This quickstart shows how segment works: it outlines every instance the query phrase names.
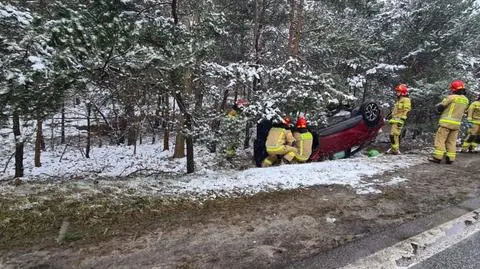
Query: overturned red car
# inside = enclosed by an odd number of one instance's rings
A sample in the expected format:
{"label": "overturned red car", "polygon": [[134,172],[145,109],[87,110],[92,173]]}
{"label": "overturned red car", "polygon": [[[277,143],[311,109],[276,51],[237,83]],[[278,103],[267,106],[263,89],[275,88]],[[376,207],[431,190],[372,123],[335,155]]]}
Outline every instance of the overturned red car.
{"label": "overturned red car", "polygon": [[[359,107],[346,114],[336,116],[328,120],[330,123],[327,127],[321,128],[310,126],[309,129],[312,133],[314,138],[311,155],[308,161],[319,161],[331,158],[337,153],[342,153],[340,156],[349,157],[361,150],[373,141],[374,141],[380,130],[384,124],[384,116],[380,107],[377,103],[369,101],[364,103]],[[271,121],[264,120],[257,125],[257,135],[254,144],[254,156],[256,165],[260,167],[263,160],[267,155],[265,147],[265,142],[268,132],[271,127]]]}

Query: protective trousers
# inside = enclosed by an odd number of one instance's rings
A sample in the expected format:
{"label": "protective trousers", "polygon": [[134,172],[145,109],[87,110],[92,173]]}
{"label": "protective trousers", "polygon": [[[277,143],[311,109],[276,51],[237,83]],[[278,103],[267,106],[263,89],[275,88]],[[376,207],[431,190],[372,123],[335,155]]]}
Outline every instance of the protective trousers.
{"label": "protective trousers", "polygon": [[466,137],[464,142],[462,146],[462,151],[467,151],[472,150],[470,151],[475,151],[480,141],[480,125],[475,124],[470,128],[469,128],[467,137]]}
{"label": "protective trousers", "polygon": [[399,152],[400,142],[400,138],[402,127],[403,126],[397,123],[393,123],[395,124],[391,124],[391,132],[390,136],[391,146],[392,153],[397,153]]}
{"label": "protective trousers", "polygon": [[278,157],[276,156],[280,155],[288,161],[292,161],[293,157],[287,153],[293,152],[294,153],[298,152],[296,151],[298,150],[294,147],[286,145],[284,145],[278,148],[279,149],[271,150],[267,149],[268,156],[265,159],[262,164],[262,167],[268,167],[275,163],[276,160],[277,162]]}
{"label": "protective trousers", "polygon": [[440,126],[437,131],[435,138],[434,145],[435,149],[433,157],[438,160],[442,160],[445,154],[449,161],[454,161],[456,157],[456,141],[460,130],[454,130],[444,127]]}

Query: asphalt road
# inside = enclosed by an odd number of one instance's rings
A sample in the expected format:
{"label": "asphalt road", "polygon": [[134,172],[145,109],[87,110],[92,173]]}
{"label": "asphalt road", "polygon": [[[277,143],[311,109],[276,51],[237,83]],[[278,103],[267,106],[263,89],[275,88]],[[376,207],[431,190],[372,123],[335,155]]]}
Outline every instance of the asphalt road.
{"label": "asphalt road", "polygon": [[[334,269],[343,267],[393,245],[458,217],[480,208],[480,197],[443,210],[432,215],[423,217],[401,225],[391,230],[387,230],[382,232],[360,240],[351,244],[344,245],[327,252],[299,261],[284,267],[286,269]],[[411,267],[396,267],[401,268],[429,269],[434,268],[438,269],[461,268],[480,268],[480,234],[478,231],[466,239],[430,257],[422,262]],[[362,268],[374,269],[383,267],[371,267],[367,266]]]}
{"label": "asphalt road", "polygon": [[476,233],[462,241],[441,252],[438,253],[420,263],[408,268],[411,269],[476,269],[480,268],[480,232],[476,232]]}

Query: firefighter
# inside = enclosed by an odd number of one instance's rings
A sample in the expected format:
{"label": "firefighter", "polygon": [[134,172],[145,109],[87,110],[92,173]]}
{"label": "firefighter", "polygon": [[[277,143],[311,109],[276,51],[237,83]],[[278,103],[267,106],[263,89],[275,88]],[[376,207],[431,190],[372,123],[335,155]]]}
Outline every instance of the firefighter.
{"label": "firefighter", "polygon": [[243,124],[244,120],[241,114],[244,109],[248,104],[248,101],[245,99],[238,99],[233,105],[231,110],[227,113],[224,134],[227,141],[225,150],[225,154],[226,158],[230,160],[236,156],[236,151],[238,147],[241,142],[242,136],[242,130],[241,125]]}
{"label": "firefighter", "polygon": [[438,111],[441,115],[439,121],[439,127],[435,136],[434,146],[435,150],[433,156],[428,160],[435,163],[440,163],[446,154],[446,164],[452,164],[456,157],[456,142],[458,135],[463,115],[468,106],[469,101],[465,95],[466,93],[464,83],[460,80],[454,80],[450,86],[450,94],[439,104],[436,107]]}
{"label": "firefighter", "polygon": [[471,103],[468,109],[467,118],[469,125],[468,134],[462,146],[462,152],[477,152],[476,149],[480,140],[480,94],[475,102]]}
{"label": "firefighter", "polygon": [[408,95],[408,87],[404,84],[400,84],[395,87],[395,90],[397,99],[394,105],[391,118],[388,122],[391,126],[391,131],[390,138],[391,146],[387,153],[395,154],[399,154],[400,140],[401,132],[407,118],[408,113],[411,109],[411,101]]}
{"label": "firefighter", "polygon": [[295,140],[291,131],[290,125],[291,121],[289,117],[285,117],[279,122],[274,122],[271,129],[269,130],[265,144],[266,149],[268,156],[264,160],[261,167],[268,167],[277,162],[279,156],[283,157],[287,162],[291,162],[294,156],[287,154],[291,152],[296,153],[297,149],[292,146]]}
{"label": "firefighter", "polygon": [[313,135],[307,128],[307,121],[305,117],[302,116],[297,119],[296,125],[296,129],[292,132],[295,139],[295,146],[297,150],[297,153],[291,152],[287,154],[293,157],[293,162],[299,163],[303,163],[307,162],[312,152],[313,139]]}

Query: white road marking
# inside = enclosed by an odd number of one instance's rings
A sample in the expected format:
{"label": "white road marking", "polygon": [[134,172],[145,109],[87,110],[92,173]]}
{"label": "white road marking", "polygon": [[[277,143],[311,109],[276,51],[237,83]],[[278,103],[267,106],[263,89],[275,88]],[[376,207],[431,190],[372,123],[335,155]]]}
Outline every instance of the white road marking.
{"label": "white road marking", "polygon": [[381,250],[369,256],[360,259],[348,265],[340,268],[343,269],[401,269],[409,268],[427,259],[440,252],[472,235],[480,230],[480,208],[475,210],[415,236],[411,237],[392,246]]}

